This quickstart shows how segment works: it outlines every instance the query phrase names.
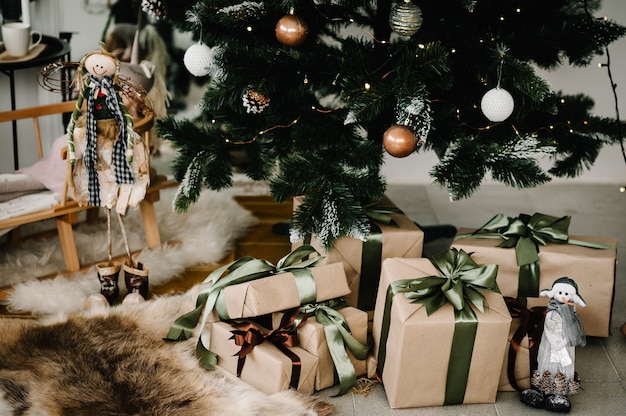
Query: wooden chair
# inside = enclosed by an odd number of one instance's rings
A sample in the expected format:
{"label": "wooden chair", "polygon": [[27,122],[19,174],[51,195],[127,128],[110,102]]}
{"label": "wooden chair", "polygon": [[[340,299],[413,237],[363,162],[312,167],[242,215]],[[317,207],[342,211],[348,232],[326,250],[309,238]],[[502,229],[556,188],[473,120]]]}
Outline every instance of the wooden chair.
{"label": "wooden chair", "polygon": [[[98,207],[84,206],[79,206],[76,201],[67,199],[68,185],[66,180],[60,203],[51,208],[6,219],[0,221],[0,229],[17,227],[34,222],[51,219],[55,220],[67,271],[71,272],[80,270],[81,266],[78,255],[72,227],[79,219],[79,213],[83,211],[91,211],[91,218],[97,215]],[[147,189],[145,199],[139,204],[148,248],[154,248],[161,244],[154,204],[160,199],[160,191],[169,187],[177,186],[176,182],[156,173],[151,169],[151,182]],[[72,113],[77,101],[68,101],[55,104],[38,106],[10,111],[0,112],[0,123],[31,118],[33,122],[38,155],[41,160],[44,156],[39,121],[40,117]],[[149,149],[149,138],[150,130],[154,124],[154,114],[149,114],[134,124],[134,128],[138,134],[143,135],[146,145]],[[19,232],[17,228],[13,231],[18,237],[11,237],[12,241],[19,240]],[[64,149],[64,154],[68,150]]]}

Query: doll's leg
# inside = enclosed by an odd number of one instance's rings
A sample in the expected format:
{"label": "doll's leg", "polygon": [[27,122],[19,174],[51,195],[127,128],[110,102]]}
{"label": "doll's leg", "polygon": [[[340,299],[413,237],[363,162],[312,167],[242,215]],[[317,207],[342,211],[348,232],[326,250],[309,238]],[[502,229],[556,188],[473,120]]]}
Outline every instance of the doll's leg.
{"label": "doll's leg", "polygon": [[126,230],[124,222],[124,216],[118,212],[118,218],[126,247],[128,259],[124,264],[124,274],[126,287],[129,295],[135,294],[139,294],[143,299],[147,299],[148,295],[148,269],[141,263],[134,264],[131,254],[128,242]]}
{"label": "doll's leg", "polygon": [[101,289],[100,293],[106,298],[107,302],[111,305],[117,304],[118,300],[119,292],[118,282],[119,274],[121,268],[120,264],[114,264],[112,260],[112,247],[111,224],[111,209],[106,207],[107,219],[107,236],[108,262],[96,264],[96,268],[98,273],[98,277],[101,285]]}

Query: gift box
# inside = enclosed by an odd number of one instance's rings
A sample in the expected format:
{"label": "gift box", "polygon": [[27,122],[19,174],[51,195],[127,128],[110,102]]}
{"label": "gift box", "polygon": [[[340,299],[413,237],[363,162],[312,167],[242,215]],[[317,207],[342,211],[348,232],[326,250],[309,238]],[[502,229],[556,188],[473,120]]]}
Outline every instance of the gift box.
{"label": "gift box", "polygon": [[[371,232],[366,242],[352,237],[340,238],[332,250],[326,251],[314,235],[308,243],[325,256],[324,263],[332,263],[341,262],[344,266],[346,275],[351,293],[345,297],[346,302],[351,306],[367,311],[374,309],[375,301],[382,263],[386,258],[397,257],[418,258],[422,256],[424,233],[411,219],[402,213],[398,209],[388,197],[384,197],[372,208],[372,212],[381,211],[390,219],[389,223],[375,220],[371,222]],[[293,243],[291,248],[296,247],[302,243]],[[299,199],[295,198],[293,202],[297,205]]]}
{"label": "gift box", "polygon": [[[171,341],[179,341],[189,339],[194,333],[200,321],[200,332],[210,338],[210,330],[205,326],[207,322],[242,318],[257,317],[292,308],[305,304],[324,301],[342,297],[349,292],[343,265],[339,263],[315,266],[323,258],[311,247],[307,245],[298,248],[281,259],[276,266],[267,261],[250,257],[242,258],[215,270],[204,281],[200,292],[196,300],[196,308],[180,316],[173,322],[165,339]],[[202,366],[210,369],[214,366],[215,356],[201,336],[195,351]]]}
{"label": "gift box", "polygon": [[537,367],[537,355],[542,334],[546,311],[546,307],[537,307],[527,308],[525,299],[520,299],[505,297],[505,302],[512,317],[512,321],[509,336],[509,345],[505,354],[498,389],[500,391],[520,391],[530,388],[530,376]]}
{"label": "gift box", "polygon": [[[300,275],[296,276],[293,272],[286,272],[247,282],[225,287],[217,298],[215,321],[218,317],[222,320],[251,317],[255,317],[289,309],[301,305],[303,297],[302,290],[299,286],[300,282],[304,277]],[[309,268],[312,278],[310,289],[314,289],[315,297],[312,301],[317,302],[338,298],[350,293],[342,263],[332,263]]]}
{"label": "gift box", "polygon": [[234,375],[238,374],[241,379],[266,394],[271,394],[292,388],[306,394],[314,393],[315,377],[317,372],[318,358],[299,347],[285,347],[291,354],[285,352],[272,342],[266,341],[254,346],[250,352],[245,356],[245,361],[241,364],[238,354],[242,347],[237,345],[233,337],[236,328],[225,322],[212,322],[210,326],[211,335],[210,340],[210,348],[217,356],[217,366]]}
{"label": "gift box", "polygon": [[[567,236],[566,229],[564,240],[553,243],[548,239],[546,245],[537,244],[538,254],[538,262],[529,266],[518,266],[518,253],[516,248],[499,247],[503,242],[503,238],[493,238],[493,233],[471,235],[478,230],[472,229],[461,229],[452,246],[473,253],[471,258],[480,263],[494,263],[500,265],[497,280],[502,295],[510,297],[528,297],[528,307],[547,305],[549,298],[539,296],[539,291],[551,287],[555,280],[564,276],[572,278],[578,285],[581,296],[585,299],[586,307],[577,307],[577,314],[583,325],[586,335],[590,336],[605,337],[609,336],[611,312],[614,295],[614,288],[616,268],[616,254],[617,240],[610,238],[582,236]],[[523,271],[524,267],[535,268],[539,279],[530,288],[528,271]],[[554,222],[562,221],[568,217],[560,218],[543,216]],[[608,247],[610,248],[593,248],[587,246]],[[524,284],[529,288],[521,290]],[[534,214],[534,218],[543,214]],[[539,227],[535,226],[535,234]]]}
{"label": "gift box", "polygon": [[[307,351],[318,357],[319,363],[315,380],[315,389],[318,390],[333,386],[336,382],[336,371],[325,333],[323,325],[316,320],[314,316],[310,316],[297,328],[297,334],[299,345]],[[356,308],[348,306],[337,310],[343,317],[354,339],[363,345],[367,345],[367,334],[368,318],[367,313]],[[354,376],[359,376],[366,373],[366,360],[356,358],[351,350],[344,345],[343,347],[346,352],[351,365],[354,370]],[[278,328],[284,313],[276,313],[272,315],[273,328]]]}
{"label": "gift box", "polygon": [[[455,287],[449,294],[458,293],[459,289],[469,290],[462,280],[472,275],[458,270],[443,278],[439,272],[448,268],[435,267],[430,259],[414,259],[394,258],[385,260],[383,265],[373,324],[374,353],[377,365],[377,374],[381,379],[391,408],[402,408],[477,403],[491,403],[495,401],[504,353],[506,348],[511,318],[502,296],[495,291],[471,289],[471,298],[483,296],[482,313],[478,310],[473,302],[467,302],[461,308],[445,301],[440,280]],[[481,274],[488,273],[491,288],[495,287],[495,274],[498,267],[476,265]],[[436,259],[460,255],[465,257],[462,263],[450,258],[449,265],[467,264],[469,254],[451,250]],[[473,323],[468,323],[467,313],[471,316],[473,311]],[[466,276],[459,281],[457,276]]]}

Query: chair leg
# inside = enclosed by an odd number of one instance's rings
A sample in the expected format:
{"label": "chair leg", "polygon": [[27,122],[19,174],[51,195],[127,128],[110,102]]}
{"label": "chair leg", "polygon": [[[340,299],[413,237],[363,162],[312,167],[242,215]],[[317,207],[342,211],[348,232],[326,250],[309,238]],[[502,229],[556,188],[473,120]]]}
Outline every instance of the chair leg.
{"label": "chair leg", "polygon": [[140,209],[148,248],[152,249],[158,247],[161,243],[157,220],[153,201],[147,199],[140,202]]}
{"label": "chair leg", "polygon": [[80,268],[80,264],[78,256],[72,225],[74,221],[72,213],[56,219],[56,224],[62,251],[67,270],[71,272],[78,271]]}

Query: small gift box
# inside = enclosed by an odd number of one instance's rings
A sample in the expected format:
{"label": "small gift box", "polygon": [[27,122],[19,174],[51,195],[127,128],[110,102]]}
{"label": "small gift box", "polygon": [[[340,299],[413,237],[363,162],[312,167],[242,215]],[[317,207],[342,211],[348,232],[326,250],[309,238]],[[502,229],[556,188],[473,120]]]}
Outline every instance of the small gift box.
{"label": "small gift box", "polygon": [[524,215],[514,218],[498,214],[478,230],[461,229],[452,246],[473,253],[471,258],[480,263],[494,263],[499,265],[498,284],[503,296],[516,297],[527,297],[529,306],[547,306],[548,298],[539,298],[539,290],[550,288],[556,279],[566,276],[575,280],[587,304],[585,308],[577,308],[577,314],[582,322],[586,335],[606,338],[609,334],[611,311],[614,294],[617,240],[609,238],[569,236],[568,231],[570,220],[569,216],[559,218],[543,214]]}
{"label": "small gift box", "polygon": [[[172,325],[165,339],[175,341],[189,339],[201,320],[200,328],[205,332],[209,332],[206,326],[207,322],[260,316],[296,307],[300,305],[337,298],[350,293],[342,264],[330,264],[314,267],[323,258],[311,246],[305,245],[300,247],[281,259],[275,266],[267,261],[249,257],[239,259],[212,272],[203,283],[203,288],[198,296],[195,309],[177,318]],[[196,352],[201,365],[211,369],[215,363],[215,354],[207,349],[204,339],[199,337]],[[210,333],[205,335],[210,340]]]}
{"label": "small gift box", "polygon": [[527,308],[525,299],[518,299],[510,297],[504,297],[508,309],[512,317],[512,321],[509,336],[509,345],[504,357],[498,391],[520,391],[530,388],[530,376],[537,367],[537,356],[545,319],[546,307],[538,307]]}
{"label": "small gift box", "polygon": [[[373,310],[375,303],[382,263],[386,258],[397,257],[418,258],[422,256],[424,233],[412,220],[401,212],[386,195],[378,202],[366,210],[371,219],[371,228],[370,233],[366,241],[351,237],[344,237],[338,240],[332,250],[325,250],[314,235],[308,243],[325,256],[323,263],[343,263],[346,275],[351,293],[345,296],[346,302],[351,306],[367,311]],[[291,247],[296,247],[301,243],[294,243]],[[298,199],[294,199],[294,203],[298,203]]]}
{"label": "small gift box", "polygon": [[389,259],[384,261],[373,324],[374,351],[378,374],[381,378],[391,408],[421,407],[468,403],[491,403],[495,401],[511,318],[503,299],[497,291],[495,280],[497,265],[476,265],[467,253],[454,249],[429,259]]}
{"label": "small gift box", "polygon": [[[245,283],[225,287],[217,298],[216,312],[221,320],[260,316],[292,308],[311,301],[318,302],[340,297],[348,294],[349,290],[344,270],[340,262],[312,267],[308,269],[309,275],[292,271],[288,271]],[[308,297],[304,296],[307,290],[313,294]]]}
{"label": "small gift box", "polygon": [[288,335],[277,334],[273,339],[271,331],[266,333],[263,329],[252,324],[244,323],[239,326],[233,326],[225,322],[214,322],[209,324],[211,332],[210,348],[217,356],[217,365],[228,372],[239,377],[244,381],[266,394],[271,394],[292,388],[306,394],[314,393],[315,377],[317,372],[318,358],[297,346],[289,346]]}
{"label": "small gift box", "polygon": [[[331,301],[318,304],[303,305],[299,319],[304,320],[297,326],[298,345],[319,358],[319,362],[315,382],[315,389],[320,390],[334,385],[336,374],[341,387],[339,394],[347,392],[354,384],[356,377],[366,373],[366,357],[369,349],[367,345],[367,334],[368,318],[367,313],[356,308],[348,306],[343,302],[335,302]],[[278,327],[284,314],[275,312],[272,317],[274,329]]]}

